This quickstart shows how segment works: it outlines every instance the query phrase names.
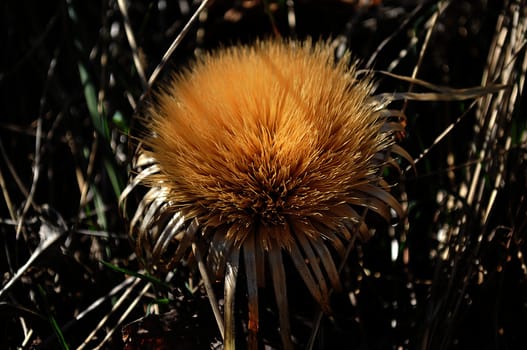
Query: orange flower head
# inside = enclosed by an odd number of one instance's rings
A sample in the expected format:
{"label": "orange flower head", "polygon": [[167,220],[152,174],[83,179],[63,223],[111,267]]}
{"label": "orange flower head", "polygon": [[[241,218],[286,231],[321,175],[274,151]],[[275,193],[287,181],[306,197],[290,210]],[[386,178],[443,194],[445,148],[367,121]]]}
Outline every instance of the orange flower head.
{"label": "orange flower head", "polygon": [[[288,334],[287,296],[282,254],[288,254],[310,292],[325,310],[329,309],[328,286],[339,287],[339,278],[334,259],[335,253],[342,255],[357,234],[366,238],[368,230],[357,211],[363,206],[389,218],[391,208],[402,215],[400,204],[387,192],[387,187],[380,177],[380,170],[390,156],[395,122],[388,123],[384,103],[375,98],[370,78],[359,79],[356,64],[347,57],[338,61],[330,44],[325,42],[261,41],[251,46],[233,46],[201,57],[163,88],[148,111],[152,134],[146,137],[144,155],[156,164],[137,175],[152,188],[143,201],[139,216],[148,216],[148,222],[131,223],[138,240],[153,245],[154,256],[170,240],[178,241],[178,248],[171,259],[179,260],[198,239],[205,242],[208,267],[219,277],[225,277],[226,300],[233,293],[239,263],[245,265],[249,306],[249,331],[256,334],[258,326],[258,286],[264,285],[264,264],[268,264],[275,291],[285,345],[290,344]],[[164,228],[155,227],[155,220],[168,215],[172,220],[162,220]],[[226,305],[227,339],[232,315]]]}

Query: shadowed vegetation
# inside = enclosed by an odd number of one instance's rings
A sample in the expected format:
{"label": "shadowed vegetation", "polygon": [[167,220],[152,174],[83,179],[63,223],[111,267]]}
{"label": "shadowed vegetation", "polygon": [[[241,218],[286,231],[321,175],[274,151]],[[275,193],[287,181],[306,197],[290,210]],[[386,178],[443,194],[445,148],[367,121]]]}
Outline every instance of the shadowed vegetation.
{"label": "shadowed vegetation", "polygon": [[[173,72],[183,70],[195,56],[219,47],[271,37],[333,39],[337,58],[349,49],[361,68],[373,70],[376,92],[396,99],[389,108],[405,116],[406,129],[395,136],[415,161],[415,170],[404,158],[396,160],[402,172],[387,168],[383,175],[407,211],[407,217],[388,223],[373,214],[365,217],[374,237],[353,247],[340,273],[341,291],[331,293],[329,316],[321,313],[291,261],[285,258],[291,330],[296,348],[343,349],[521,349],[527,345],[527,266],[525,262],[527,225],[527,130],[525,80],[527,65],[527,5],[524,0],[428,1],[269,1],[212,1],[204,10],[192,1],[59,0],[22,2],[6,0],[0,6],[2,64],[0,68],[0,264],[3,276],[0,291],[0,349],[158,349],[167,348],[200,349],[221,348],[222,337],[211,306],[210,293],[217,295],[217,311],[223,313],[223,288],[219,282],[204,283],[192,253],[187,264],[176,264],[168,270],[145,269],[128,236],[128,224],[146,189],[138,188],[121,209],[120,197],[128,184],[137,137],[146,131],[139,119],[152,99],[151,92]],[[260,289],[260,345],[282,348],[277,310],[271,285]],[[241,281],[236,295],[237,344],[246,344],[247,316],[246,289]]]}

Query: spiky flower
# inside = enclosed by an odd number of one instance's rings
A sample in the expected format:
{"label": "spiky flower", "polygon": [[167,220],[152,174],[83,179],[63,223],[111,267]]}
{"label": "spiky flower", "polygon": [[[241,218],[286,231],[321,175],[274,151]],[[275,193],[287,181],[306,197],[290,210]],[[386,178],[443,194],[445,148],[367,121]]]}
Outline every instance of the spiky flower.
{"label": "spiky flower", "polygon": [[[254,344],[258,327],[258,287],[263,286],[267,264],[276,297],[284,346],[290,347],[286,281],[283,254],[289,255],[309,291],[325,311],[329,309],[329,289],[339,287],[339,275],[334,256],[343,254],[356,236],[367,237],[369,230],[361,218],[364,207],[390,219],[390,207],[402,216],[401,205],[388,192],[388,187],[380,177],[381,168],[389,161],[391,152],[402,152],[393,148],[393,133],[401,128],[400,124],[391,120],[384,103],[373,96],[371,79],[358,79],[356,65],[346,57],[336,62],[333,48],[327,43],[280,41],[261,41],[252,46],[238,46],[222,49],[199,59],[186,71],[175,76],[157,96],[147,113],[151,134],[143,139],[142,158],[152,162],[139,173],[132,184],[145,183],[152,188],[144,197],[131,224],[133,234],[141,251],[157,262],[175,263],[187,255],[193,243],[205,241],[208,270],[225,279],[226,349],[234,344],[233,307],[238,267],[244,263],[249,307],[249,341]],[[162,260],[171,241],[178,244],[168,259]]]}

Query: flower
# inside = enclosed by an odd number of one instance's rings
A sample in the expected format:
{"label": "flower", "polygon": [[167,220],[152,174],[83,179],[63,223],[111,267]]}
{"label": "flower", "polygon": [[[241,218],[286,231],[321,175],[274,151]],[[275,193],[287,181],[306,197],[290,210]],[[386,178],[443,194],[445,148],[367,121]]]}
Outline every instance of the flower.
{"label": "flower", "polygon": [[[199,58],[160,90],[147,112],[150,133],[143,137],[136,168],[140,170],[130,185],[147,184],[151,189],[143,198],[131,223],[132,233],[141,254],[158,263],[174,264],[189,254],[193,243],[204,244],[207,269],[225,281],[225,349],[234,347],[234,296],[239,266],[244,265],[248,299],[249,343],[254,345],[258,330],[258,288],[264,285],[266,270],[270,273],[277,303],[284,348],[291,348],[284,255],[288,254],[310,293],[325,311],[329,310],[329,290],[340,287],[336,256],[344,257],[355,237],[367,238],[369,234],[361,208],[367,208],[390,220],[390,208],[402,216],[404,211],[379,174],[394,152],[406,156],[403,150],[394,144],[394,133],[403,129],[400,122],[391,119],[385,102],[375,97],[370,77],[359,78],[355,62],[347,56],[337,62],[329,42],[258,41],[251,46],[233,46]],[[177,247],[167,255],[167,247],[175,241]]]}

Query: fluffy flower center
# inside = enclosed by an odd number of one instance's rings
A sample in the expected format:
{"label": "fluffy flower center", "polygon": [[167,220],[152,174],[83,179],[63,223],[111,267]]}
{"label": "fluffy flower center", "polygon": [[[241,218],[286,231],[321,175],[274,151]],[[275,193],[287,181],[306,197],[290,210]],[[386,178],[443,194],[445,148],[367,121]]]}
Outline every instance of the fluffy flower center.
{"label": "fluffy flower center", "polygon": [[239,47],[224,50],[213,56],[207,56],[194,64],[191,70],[177,77],[159,97],[159,108],[152,110],[155,137],[149,139],[150,146],[162,169],[161,182],[170,189],[170,199],[179,210],[197,217],[204,226],[217,227],[227,223],[250,227],[275,225],[282,226],[292,220],[319,217],[353,198],[353,189],[364,184],[375,170],[371,163],[372,156],[381,149],[384,141],[379,132],[381,121],[370,101],[370,86],[368,81],[355,81],[353,68],[346,67],[346,62],[335,63],[332,52],[325,46],[294,46],[282,43],[264,42],[251,48]]}

